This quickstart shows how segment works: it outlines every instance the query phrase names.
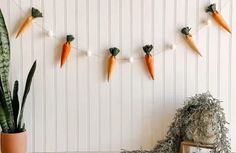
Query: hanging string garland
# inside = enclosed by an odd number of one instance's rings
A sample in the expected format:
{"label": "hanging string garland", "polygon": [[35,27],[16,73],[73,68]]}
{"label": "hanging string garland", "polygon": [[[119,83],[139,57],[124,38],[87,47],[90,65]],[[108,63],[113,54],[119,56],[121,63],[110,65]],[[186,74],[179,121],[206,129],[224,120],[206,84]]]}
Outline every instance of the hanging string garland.
{"label": "hanging string garland", "polygon": [[[113,71],[115,68],[117,61],[128,61],[132,63],[136,60],[142,59],[144,58],[146,62],[147,68],[151,77],[154,81],[155,77],[154,66],[154,59],[153,57],[162,52],[156,52],[156,53],[152,55],[151,52],[154,46],[150,45],[144,45],[143,49],[145,53],[145,58],[143,57],[139,57],[135,58],[131,56],[132,57],[122,57],[116,58],[116,57],[120,51],[118,48],[110,48],[109,51],[111,54],[108,65],[108,81],[110,81],[111,80]],[[82,52],[79,48],[78,46],[74,46],[70,43],[74,40],[74,35],[67,35],[67,40],[63,45],[61,56],[61,63],[60,67],[62,68],[62,67],[65,63],[69,55],[72,48],[78,51]],[[206,12],[210,12],[214,20],[222,27],[231,34],[232,30],[231,29],[224,20],[222,16],[216,9],[216,4],[211,4],[211,5],[207,7]],[[30,16],[26,18],[22,25],[17,33],[16,38],[20,36],[32,23],[32,22],[35,18],[42,17],[42,13],[38,10],[34,8],[32,8]],[[182,28],[181,32],[184,36],[184,39],[187,43],[198,55],[202,56],[202,55],[197,46],[192,36],[190,33],[191,28],[187,27],[183,27],[185,28]],[[54,35],[53,31],[49,30],[37,23],[35,24],[42,29],[48,37],[54,38],[58,41],[60,40]],[[171,50],[175,50],[177,46],[182,40],[181,38],[174,43],[168,46],[170,47],[164,49]],[[99,54],[94,54],[89,50],[85,52],[88,57],[89,57],[93,55],[98,57],[107,58],[107,56],[102,56]],[[206,26],[207,26],[211,25],[211,21],[212,20],[208,19],[204,21],[204,26],[200,27],[196,32],[200,31],[202,29]],[[22,12],[24,10],[13,0],[15,4],[19,7]]]}
{"label": "hanging string garland", "polygon": [[[218,24],[229,32],[231,33],[231,29],[230,28],[223,19],[223,18],[220,14],[216,9],[216,5],[215,4],[211,4],[207,9],[206,12],[210,12],[213,18]],[[78,52],[84,52],[88,57],[93,56],[100,58],[107,58],[107,53],[105,56],[97,53],[92,53],[90,50],[86,51],[80,49],[79,46],[75,46],[71,44],[71,47],[72,49],[77,51]],[[183,42],[183,39],[179,36],[173,44],[168,45],[169,47],[162,51],[158,51],[153,54],[152,56],[155,56],[161,53],[172,50],[175,50],[177,46],[178,45]],[[34,24],[44,31],[43,32],[48,36],[60,42],[61,40],[53,32],[53,31],[47,29],[39,23],[35,22]],[[143,57],[135,57],[131,56],[129,57],[125,56],[127,57],[116,57],[116,61],[129,61],[127,62],[132,63],[135,61],[142,60],[145,58]],[[212,22],[211,21],[208,17],[207,20],[206,18],[195,32],[193,35],[197,33],[205,27],[210,26]],[[21,11],[26,13],[26,11],[14,0],[12,0],[15,4]],[[224,5],[222,8],[223,8],[231,1],[229,0],[228,0]]]}

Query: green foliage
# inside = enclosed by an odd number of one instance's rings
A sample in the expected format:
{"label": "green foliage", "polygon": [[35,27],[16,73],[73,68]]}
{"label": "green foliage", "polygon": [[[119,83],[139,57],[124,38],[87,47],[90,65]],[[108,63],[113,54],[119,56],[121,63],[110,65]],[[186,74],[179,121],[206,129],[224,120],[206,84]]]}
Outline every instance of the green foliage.
{"label": "green foliage", "polygon": [[10,96],[8,80],[9,76],[10,55],[10,44],[9,37],[7,29],[3,15],[1,9],[0,11],[0,56],[0,76],[2,88],[2,90],[4,97],[4,104],[3,102],[2,106],[6,107],[7,111],[5,113],[8,115],[7,122],[10,129],[14,129],[14,123],[13,118],[14,120],[13,113],[11,102],[11,96]]}
{"label": "green foliage", "polygon": [[214,4],[216,3],[212,4],[206,8],[206,12],[211,12],[212,13],[216,11],[216,4]]}
{"label": "green foliage", "polygon": [[[17,80],[16,80],[14,84],[13,93],[12,104],[14,116],[14,122],[17,123],[18,116],[19,110],[19,105],[18,92],[19,84]],[[15,128],[17,128],[17,124],[15,124]]]}
{"label": "green foliage", "polygon": [[70,43],[71,42],[75,39],[73,35],[67,35],[66,39],[68,43],[69,42]]}
{"label": "green foliage", "polygon": [[2,86],[1,83],[1,78],[0,80],[0,122],[3,132],[8,132],[9,129],[6,116],[8,115],[5,114],[4,107],[3,105],[5,104],[5,98],[4,93],[1,86]]}
{"label": "green foliage", "polygon": [[190,35],[190,33],[189,33],[191,29],[192,28],[186,27],[185,27],[181,29],[181,33],[187,36],[188,35]]}
{"label": "green foliage", "polygon": [[150,54],[151,50],[152,52],[153,46],[154,45],[146,45],[142,47],[144,48],[143,49],[146,54]]}
{"label": "green foliage", "polygon": [[223,109],[220,105],[220,101],[214,98],[208,92],[203,94],[199,94],[186,100],[184,107],[177,110],[177,112],[175,115],[174,120],[171,125],[164,140],[158,142],[156,146],[153,150],[149,151],[138,150],[134,151],[122,151],[125,153],[147,153],[145,152],[154,153],[179,153],[180,145],[181,142],[187,140],[193,141],[195,139],[193,137],[194,131],[197,131],[197,134],[201,137],[207,136],[207,132],[206,125],[211,124],[211,129],[212,127],[215,136],[214,143],[212,144],[215,148],[215,153],[230,153],[231,147],[230,149],[230,144],[229,140],[227,136],[228,130],[226,126],[228,124],[226,121]]}
{"label": "green foliage", "polygon": [[8,127],[7,121],[6,120],[6,116],[4,112],[4,110],[1,104],[0,105],[0,125],[1,123],[2,132],[7,133],[9,128]]}
{"label": "green foliage", "polygon": [[43,17],[42,13],[37,9],[33,7],[31,11],[31,13],[32,17],[36,18],[41,17]]}
{"label": "green foliage", "polygon": [[19,119],[18,129],[22,129],[22,125],[23,113],[26,99],[28,94],[30,90],[31,85],[33,76],[35,72],[36,68],[36,61],[35,61],[31,68],[27,77],[25,88],[22,102],[21,107],[21,109]]}
{"label": "green foliage", "polygon": [[5,24],[4,18],[0,9],[0,124],[3,132],[6,133],[15,133],[25,131],[25,124],[22,125],[22,123],[24,107],[28,93],[29,93],[32,80],[36,67],[36,60],[34,63],[28,75],[27,79],[24,93],[21,105],[21,111],[19,119],[19,122],[18,119],[19,107],[18,90],[19,86],[18,81],[15,81],[12,97],[9,87],[9,79],[8,81],[9,76],[10,54],[10,43],[7,28]]}
{"label": "green foliage", "polygon": [[109,48],[109,52],[113,55],[111,56],[117,56],[120,51],[118,48],[114,47],[115,48]]}

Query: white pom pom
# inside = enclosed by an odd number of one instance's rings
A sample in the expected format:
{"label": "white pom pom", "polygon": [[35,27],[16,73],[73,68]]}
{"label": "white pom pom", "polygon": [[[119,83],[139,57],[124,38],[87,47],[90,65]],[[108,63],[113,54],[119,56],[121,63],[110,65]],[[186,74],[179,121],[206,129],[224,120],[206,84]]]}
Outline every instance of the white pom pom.
{"label": "white pom pom", "polygon": [[129,57],[129,62],[132,63],[134,62],[134,58],[133,57]]}
{"label": "white pom pom", "polygon": [[212,21],[209,19],[207,20],[206,21],[206,25],[209,25],[207,26],[211,25]]}
{"label": "white pom pom", "polygon": [[170,44],[170,49],[172,50],[176,49],[177,45],[176,47],[176,44],[172,44],[171,46]]}
{"label": "white pom pom", "polygon": [[53,31],[48,31],[47,33],[48,37],[53,37],[54,36]]}
{"label": "white pom pom", "polygon": [[91,51],[87,51],[87,53],[86,53],[89,58],[92,54],[92,52]]}

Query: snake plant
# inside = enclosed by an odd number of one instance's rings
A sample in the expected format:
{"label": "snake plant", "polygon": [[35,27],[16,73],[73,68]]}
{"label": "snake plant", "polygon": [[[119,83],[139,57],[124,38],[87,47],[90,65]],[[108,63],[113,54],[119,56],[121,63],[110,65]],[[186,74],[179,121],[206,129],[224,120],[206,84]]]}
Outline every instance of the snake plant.
{"label": "snake plant", "polygon": [[[26,100],[28,93],[29,93],[32,80],[36,67],[36,60],[34,63],[31,68],[27,78],[23,97],[21,104],[21,108],[20,109],[20,104],[18,96],[18,92],[19,84],[17,80],[15,81],[13,90],[13,94],[11,96],[11,93],[9,85],[9,78],[10,56],[10,44],[9,37],[7,29],[3,15],[1,9],[0,10],[0,123],[2,130],[2,132],[7,133],[16,133],[20,132],[25,131],[25,126],[22,122],[23,118],[23,113]],[[20,115],[19,113],[20,110]]]}

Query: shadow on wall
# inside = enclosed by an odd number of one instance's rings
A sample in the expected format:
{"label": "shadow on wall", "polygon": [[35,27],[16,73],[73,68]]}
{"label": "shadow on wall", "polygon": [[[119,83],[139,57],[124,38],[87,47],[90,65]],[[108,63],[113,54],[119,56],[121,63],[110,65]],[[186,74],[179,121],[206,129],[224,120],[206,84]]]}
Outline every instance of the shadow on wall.
{"label": "shadow on wall", "polygon": [[[124,149],[131,150],[140,149],[145,150],[149,150],[153,149],[156,145],[158,141],[164,139],[174,118],[175,113],[177,108],[175,108],[169,105],[173,104],[173,101],[171,102],[166,101],[164,105],[156,100],[154,100],[155,102],[154,107],[150,108],[151,110],[144,111],[144,114],[142,115],[140,120],[141,128],[137,129],[133,129],[135,130],[135,132],[140,136],[138,137],[135,136],[136,140],[132,140],[141,145],[137,148],[131,148],[128,146],[125,148],[121,148]],[[153,101],[148,101],[150,102],[145,101],[145,103],[153,103]],[[161,106],[164,109],[160,109]],[[182,106],[183,101],[180,105]]]}

